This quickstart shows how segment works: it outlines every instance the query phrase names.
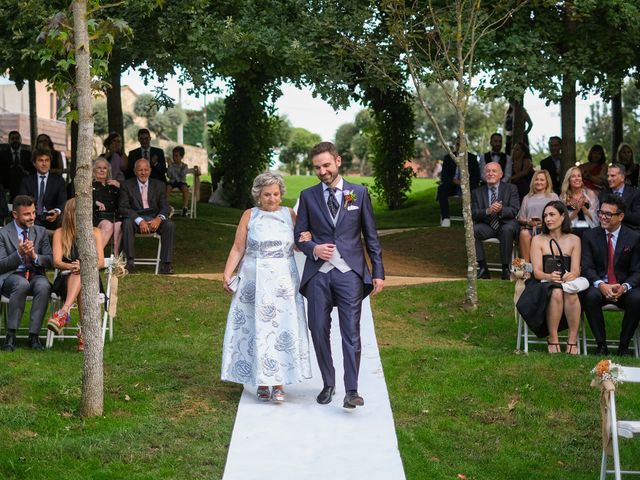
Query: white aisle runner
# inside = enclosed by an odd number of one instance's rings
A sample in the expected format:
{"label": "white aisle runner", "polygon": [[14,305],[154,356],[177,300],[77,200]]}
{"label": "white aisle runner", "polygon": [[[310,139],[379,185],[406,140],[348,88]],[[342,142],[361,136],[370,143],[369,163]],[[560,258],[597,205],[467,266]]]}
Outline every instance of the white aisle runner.
{"label": "white aisle runner", "polygon": [[365,406],[347,410],[342,407],[344,394],[342,356],[337,311],[333,311],[332,336],[332,348],[336,374],[336,395],[329,405],[319,405],[315,398],[324,385],[314,355],[312,357],[313,378],[301,384],[286,386],[286,401],[281,404],[259,402],[255,395],[255,388],[245,389],[240,400],[224,473],[223,480],[340,480],[354,478],[372,480],[404,480],[405,476],[398,448],[391,409],[375,335],[370,304],[368,298],[363,302],[361,324],[362,352],[358,391],[365,399]]}

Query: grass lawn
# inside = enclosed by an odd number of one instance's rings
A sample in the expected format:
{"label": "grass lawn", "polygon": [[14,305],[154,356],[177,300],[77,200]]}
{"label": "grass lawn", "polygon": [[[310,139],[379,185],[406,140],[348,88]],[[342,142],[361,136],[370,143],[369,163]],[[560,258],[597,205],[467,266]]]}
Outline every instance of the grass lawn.
{"label": "grass lawn", "polygon": [[[20,347],[12,355],[0,351],[0,479],[221,479],[241,388],[219,381],[221,345],[229,300],[217,282],[141,274],[122,279],[114,341],[105,345],[105,414],[103,418],[83,419],[78,416],[82,357],[69,340],[40,355]],[[480,308],[474,314],[460,309],[465,282],[389,288],[372,300],[377,335],[397,430],[401,455],[408,480],[456,479],[462,473],[469,479],[555,479],[583,480],[596,478],[600,460],[598,391],[589,387],[590,371],[598,358],[546,354],[541,347],[526,356],[516,354],[511,283],[493,280],[479,283]],[[418,230],[381,237],[388,273],[448,275],[464,274],[462,228],[432,228],[427,221]],[[177,217],[176,268],[179,272],[220,272],[233,238],[240,211],[200,204],[196,221]],[[432,189],[428,183],[408,203],[422,219],[438,218]],[[620,416],[639,418],[638,390],[631,385],[620,386]],[[623,462],[640,468],[640,443],[623,440]],[[640,365],[639,360],[625,359],[625,364]],[[149,242],[145,249],[152,251],[156,244]]]}

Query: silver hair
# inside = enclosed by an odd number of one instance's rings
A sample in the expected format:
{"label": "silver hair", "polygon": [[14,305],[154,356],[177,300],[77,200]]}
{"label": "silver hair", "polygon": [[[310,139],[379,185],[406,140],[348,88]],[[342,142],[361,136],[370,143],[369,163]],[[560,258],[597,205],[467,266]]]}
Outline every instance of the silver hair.
{"label": "silver hair", "polygon": [[98,161],[104,161],[107,165],[107,180],[108,180],[112,179],[112,175],[111,166],[110,162],[104,157],[102,156],[98,156],[93,160],[92,165],[92,174],[94,181],[95,179],[95,168]]}
{"label": "silver hair", "polygon": [[257,206],[259,203],[259,199],[262,189],[267,186],[274,185],[274,184],[278,185],[280,190],[281,196],[285,196],[284,195],[286,191],[285,185],[283,179],[281,175],[276,173],[267,172],[257,176],[254,180],[251,192],[254,202]]}

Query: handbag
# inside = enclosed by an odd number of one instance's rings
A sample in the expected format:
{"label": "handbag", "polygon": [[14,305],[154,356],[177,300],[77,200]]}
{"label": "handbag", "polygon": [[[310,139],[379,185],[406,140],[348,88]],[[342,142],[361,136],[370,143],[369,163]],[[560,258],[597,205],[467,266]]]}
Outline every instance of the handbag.
{"label": "handbag", "polygon": [[[549,245],[551,256],[544,259],[543,270],[544,273],[550,274],[554,272],[560,272],[562,276],[566,273],[566,269],[564,265],[564,257],[562,251],[558,242],[554,239],[549,239]],[[560,255],[556,256],[553,247],[554,243],[555,244]]]}

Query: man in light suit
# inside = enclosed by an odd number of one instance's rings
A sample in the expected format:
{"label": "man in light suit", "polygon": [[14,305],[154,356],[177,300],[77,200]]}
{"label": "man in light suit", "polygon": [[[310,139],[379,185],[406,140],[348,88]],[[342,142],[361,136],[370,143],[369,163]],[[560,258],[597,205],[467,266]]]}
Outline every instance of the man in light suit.
{"label": "man in light suit", "polygon": [[624,225],[635,230],[640,229],[640,194],[636,188],[626,183],[626,170],[623,164],[619,163],[613,163],[608,167],[607,176],[608,188],[604,189],[600,195],[599,199],[601,204],[605,197],[612,194],[621,198],[625,205],[625,212],[623,221]]}
{"label": "man in light suit", "polygon": [[52,266],[52,252],[46,229],[35,225],[36,209],[33,197],[19,195],[14,198],[12,215],[15,220],[0,230],[0,290],[2,295],[9,298],[7,334],[2,350],[11,352],[15,350],[16,333],[23,315],[27,296],[32,294],[33,300],[30,314],[29,331],[29,347],[40,351],[44,349],[38,337],[49,300],[51,287],[45,273],[45,269]]}
{"label": "man in light suit", "polygon": [[[384,276],[380,245],[375,225],[370,197],[365,187],[348,183],[339,174],[341,159],[334,145],[329,142],[320,142],[312,150],[310,155],[316,174],[322,183],[305,190],[301,193],[295,229],[296,243],[307,257],[301,281],[300,291],[308,299],[308,322],[324,384],[323,388],[317,398],[319,404],[329,404],[335,392],[335,372],[330,347],[331,310],[337,305],[341,333],[344,362],[344,380],[346,393],[343,404],[344,408],[353,408],[364,405],[364,400],[358,393],[358,375],[361,355],[360,322],[362,300],[371,292],[375,294],[383,290]],[[301,232],[311,232],[311,241],[300,241]],[[365,247],[372,264],[373,276],[369,271],[365,257]]]}
{"label": "man in light suit", "polygon": [[602,199],[599,212],[600,226],[588,230],[582,235],[581,272],[591,285],[583,294],[583,304],[584,310],[597,343],[596,354],[608,354],[602,306],[606,304],[613,304],[625,310],[620,337],[618,355],[630,356],[629,343],[638,325],[640,308],[640,253],[640,233],[625,226],[624,221],[626,205],[620,197],[615,195],[608,195]]}
{"label": "man in light suit", "polygon": [[516,218],[520,205],[518,191],[516,186],[508,183],[501,182],[503,174],[501,166],[498,162],[491,162],[485,165],[484,172],[486,184],[472,191],[472,217],[474,224],[475,246],[479,269],[477,278],[491,278],[487,265],[482,241],[491,238],[498,238],[500,243],[500,252],[502,268],[502,280],[510,280],[510,274],[509,265],[511,261],[514,240],[519,228]]}
{"label": "man in light suit", "polygon": [[33,197],[36,201],[36,225],[42,226],[49,230],[54,230],[60,227],[61,223],[61,215],[67,199],[65,180],[59,175],[50,172],[51,164],[51,155],[48,150],[40,149],[36,149],[33,153],[33,163],[36,169],[36,173],[23,178],[20,190],[20,195],[27,195]]}
{"label": "man in light suit", "polygon": [[150,178],[159,180],[166,184],[166,178],[167,166],[164,153],[162,149],[150,146],[151,137],[148,129],[144,128],[138,131],[138,139],[141,147],[130,151],[128,155],[128,170],[126,173],[126,178],[132,178],[135,176],[134,169],[135,162],[139,159],[144,158],[150,162],[151,170]]}
{"label": "man in light suit", "polygon": [[124,182],[121,186],[119,200],[119,214],[124,217],[122,225],[123,239],[123,244],[127,259],[127,269],[131,272],[135,272],[135,233],[139,232],[145,234],[157,232],[161,238],[161,261],[160,274],[174,274],[171,264],[175,232],[175,225],[169,218],[170,209],[167,201],[165,185],[161,181],[150,178],[151,169],[148,159],[138,159],[134,167],[135,177]]}

